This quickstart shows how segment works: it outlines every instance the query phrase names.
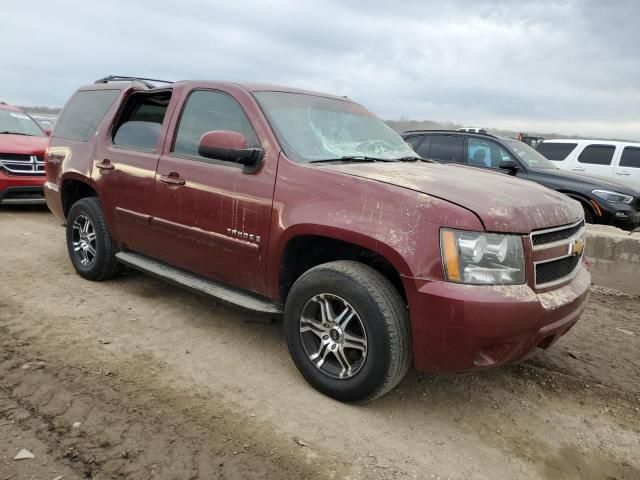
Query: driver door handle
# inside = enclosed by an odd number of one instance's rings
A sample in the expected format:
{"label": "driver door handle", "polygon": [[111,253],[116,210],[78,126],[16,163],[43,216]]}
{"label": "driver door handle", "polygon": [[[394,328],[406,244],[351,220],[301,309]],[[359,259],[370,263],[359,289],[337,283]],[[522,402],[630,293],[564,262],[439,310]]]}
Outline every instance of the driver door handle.
{"label": "driver door handle", "polygon": [[587,170],[583,167],[575,167],[571,170],[578,171],[584,171]]}
{"label": "driver door handle", "polygon": [[619,171],[615,173],[618,175],[622,175],[626,176],[631,175],[629,172],[625,171]]}
{"label": "driver door handle", "polygon": [[186,181],[182,178],[180,178],[179,174],[175,172],[172,172],[168,175],[164,175],[160,176],[160,181],[168,185],[173,186],[180,186],[185,185]]}

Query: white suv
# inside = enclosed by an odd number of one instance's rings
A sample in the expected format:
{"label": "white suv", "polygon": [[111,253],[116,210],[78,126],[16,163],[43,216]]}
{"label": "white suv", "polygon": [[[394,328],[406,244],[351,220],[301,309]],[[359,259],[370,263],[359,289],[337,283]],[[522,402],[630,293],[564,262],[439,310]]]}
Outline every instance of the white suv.
{"label": "white suv", "polygon": [[568,170],[578,173],[607,178],[620,181],[640,190],[640,143],[597,140],[552,139],[546,140],[537,146],[537,150],[561,169]]}

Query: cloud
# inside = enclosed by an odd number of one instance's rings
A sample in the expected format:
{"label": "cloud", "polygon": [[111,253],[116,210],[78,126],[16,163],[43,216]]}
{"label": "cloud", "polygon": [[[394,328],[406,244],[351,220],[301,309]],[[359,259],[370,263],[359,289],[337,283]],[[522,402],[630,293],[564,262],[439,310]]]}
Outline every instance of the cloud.
{"label": "cloud", "polygon": [[16,103],[59,105],[80,85],[111,73],[175,79],[198,78],[268,82],[320,90],[354,98],[384,118],[432,119],[508,128],[516,125],[523,129],[638,137],[638,116],[640,109],[640,48],[636,27],[640,4],[634,0],[613,2],[569,1],[512,2],[495,0],[434,2],[338,1],[229,1],[183,0],[87,2],[79,0],[43,0],[35,10],[31,2],[11,2],[3,7],[5,23],[0,33],[1,97]]}

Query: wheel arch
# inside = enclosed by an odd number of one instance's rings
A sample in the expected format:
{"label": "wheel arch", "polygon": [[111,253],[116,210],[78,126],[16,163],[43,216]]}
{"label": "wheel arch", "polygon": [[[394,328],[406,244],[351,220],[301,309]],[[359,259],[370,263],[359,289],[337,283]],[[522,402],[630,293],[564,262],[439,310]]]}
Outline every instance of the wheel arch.
{"label": "wheel arch", "polygon": [[284,302],[294,282],[306,271],[320,264],[338,260],[353,260],[370,266],[386,277],[396,288],[405,301],[407,300],[405,285],[402,277],[410,273],[408,265],[399,253],[389,247],[374,239],[363,235],[337,228],[314,228],[296,228],[289,232],[282,241],[275,256],[277,263],[272,268],[272,275],[279,298]]}
{"label": "wheel arch", "polygon": [[590,199],[585,195],[576,192],[570,191],[559,190],[559,192],[564,194],[577,201],[581,203],[584,209],[590,212],[594,219],[596,219],[602,216],[602,212],[597,210],[594,206],[591,199]]}
{"label": "wheel arch", "polygon": [[83,198],[90,197],[99,197],[96,189],[92,182],[81,176],[69,175],[62,180],[60,190],[61,199],[64,217],[67,218],[69,211],[74,203]]}

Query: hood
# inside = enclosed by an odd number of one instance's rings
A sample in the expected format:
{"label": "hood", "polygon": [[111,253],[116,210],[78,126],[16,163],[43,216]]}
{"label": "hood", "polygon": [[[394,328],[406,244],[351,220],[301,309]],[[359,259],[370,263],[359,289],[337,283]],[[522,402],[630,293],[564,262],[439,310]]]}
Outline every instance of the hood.
{"label": "hood", "polygon": [[579,191],[589,191],[597,189],[611,190],[637,197],[640,193],[629,185],[623,182],[605,178],[584,174],[578,174],[558,169],[529,169],[527,173],[530,179],[541,182],[546,186],[553,188],[564,188],[571,187]]}
{"label": "hood", "polygon": [[49,137],[42,137],[6,134],[0,134],[0,153],[26,154],[29,155],[43,155],[48,145]]}
{"label": "hood", "polygon": [[583,216],[583,210],[579,203],[559,193],[532,182],[515,178],[501,173],[488,172],[472,167],[450,164],[392,162],[394,163],[381,163],[323,164],[321,168],[412,190],[442,199],[463,207],[475,213],[489,232],[522,233],[527,234],[534,230],[559,226],[576,222]]}

